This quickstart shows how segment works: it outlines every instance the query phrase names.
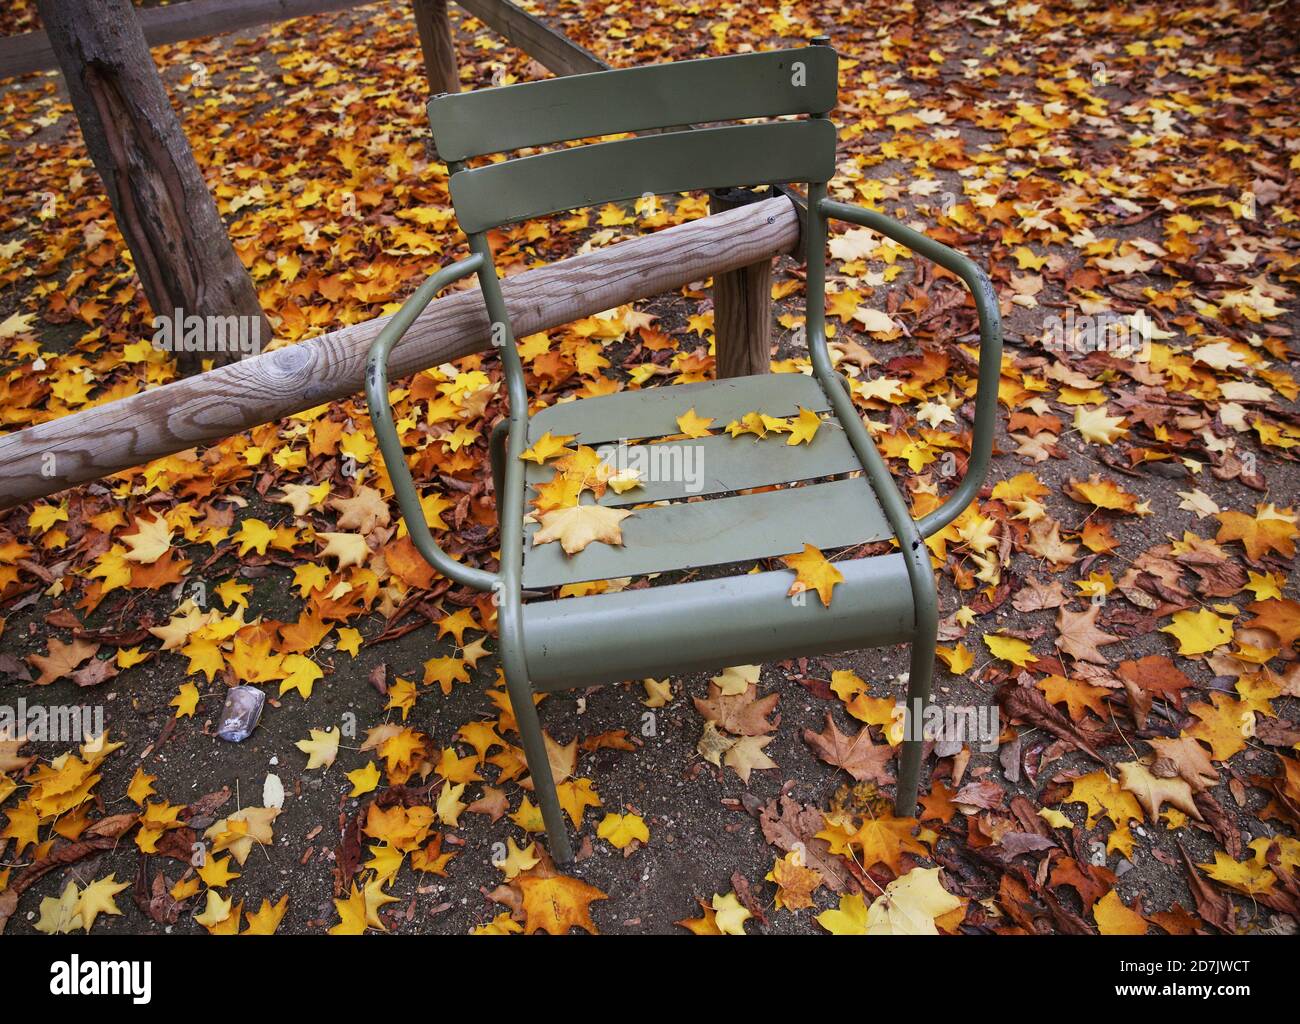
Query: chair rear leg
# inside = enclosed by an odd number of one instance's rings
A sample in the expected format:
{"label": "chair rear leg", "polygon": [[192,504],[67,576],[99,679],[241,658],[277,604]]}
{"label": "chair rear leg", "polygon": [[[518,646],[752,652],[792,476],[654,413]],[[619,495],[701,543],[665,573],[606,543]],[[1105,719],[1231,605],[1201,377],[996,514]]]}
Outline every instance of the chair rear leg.
{"label": "chair rear leg", "polygon": [[549,849],[558,865],[573,862],[573,852],[567,829],[564,813],[558,801],[557,791],[541,728],[539,716],[532,699],[532,690],[526,676],[507,669],[506,676],[512,709],[516,720],[530,774],[546,828]]}
{"label": "chair rear leg", "polygon": [[900,756],[900,767],[895,800],[895,814],[900,817],[914,817],[916,812],[918,787],[923,746],[921,737],[922,723],[915,714],[919,709],[923,713],[929,702],[934,668],[937,630],[927,630],[924,635],[915,637],[912,644],[908,694],[904,720],[906,732]]}
{"label": "chair rear leg", "polygon": [[504,484],[504,468],[506,457],[506,447],[508,439],[510,422],[508,417],[503,417],[492,430],[489,440],[489,448],[495,499],[499,507]]}

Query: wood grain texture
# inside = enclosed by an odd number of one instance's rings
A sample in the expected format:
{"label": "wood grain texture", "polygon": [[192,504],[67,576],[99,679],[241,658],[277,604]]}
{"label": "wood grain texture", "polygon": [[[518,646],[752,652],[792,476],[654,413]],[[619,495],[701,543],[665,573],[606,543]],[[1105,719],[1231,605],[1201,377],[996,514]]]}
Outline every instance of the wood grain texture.
{"label": "wood grain texture", "polygon": [[[99,174],[151,308],[157,316],[171,317],[176,309],[188,316],[243,316],[256,325],[263,339],[272,336],[251,278],[235,252],[151,55],[129,0],[38,0],[38,9],[60,63],[85,144]],[[201,370],[202,353],[177,351],[178,367],[187,375]],[[217,363],[233,361],[238,354],[228,350],[205,353]]]}
{"label": "wood grain texture", "polygon": [[[274,420],[361,391],[367,351],[388,318],[380,317],[69,416],[0,437],[0,510]],[[502,284],[516,336],[521,337],[791,250],[799,237],[798,216],[790,201],[782,197],[692,222],[508,278]],[[477,288],[454,293],[433,302],[393,351],[389,366],[392,380],[490,347],[490,325]]]}
{"label": "wood grain texture", "polygon": [[[719,379],[770,373],[771,349],[771,326],[773,315],[771,294],[772,260],[767,258],[750,265],[715,275],[713,283],[716,375]],[[710,211],[717,215],[749,200],[732,192],[714,192],[710,197]]]}
{"label": "wood grain texture", "polygon": [[447,0],[412,0],[414,16],[421,45],[423,58],[432,94],[460,92],[459,76],[453,38],[453,32],[448,15]]}

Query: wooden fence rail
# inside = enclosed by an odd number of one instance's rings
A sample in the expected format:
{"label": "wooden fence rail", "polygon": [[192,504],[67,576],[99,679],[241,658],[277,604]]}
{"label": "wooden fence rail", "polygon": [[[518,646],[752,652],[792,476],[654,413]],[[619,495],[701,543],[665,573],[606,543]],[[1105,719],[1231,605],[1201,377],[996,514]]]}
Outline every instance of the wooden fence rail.
{"label": "wooden fence rail", "polygon": [[[89,481],[356,393],[361,388],[367,351],[388,318],[378,318],[0,437],[0,510]],[[507,278],[502,285],[518,336],[523,336],[791,251],[800,235],[798,211],[788,198],[777,197],[697,220]],[[490,347],[491,329],[477,288],[450,294],[432,303],[393,352],[389,370],[393,380]]]}

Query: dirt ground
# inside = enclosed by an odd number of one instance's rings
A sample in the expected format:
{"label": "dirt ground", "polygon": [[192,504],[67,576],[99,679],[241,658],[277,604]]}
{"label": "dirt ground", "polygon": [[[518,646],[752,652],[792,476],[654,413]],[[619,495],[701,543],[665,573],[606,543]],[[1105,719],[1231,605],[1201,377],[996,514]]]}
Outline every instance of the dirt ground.
{"label": "dirt ground", "polygon": [[[577,775],[593,779],[604,805],[576,832],[580,858],[570,873],[609,895],[591,906],[592,917],[601,933],[682,933],[676,921],[699,916],[699,902],[748,884],[768,916],[749,931],[779,934],[818,933],[813,916],[837,902],[824,887],[815,896],[816,908],[793,912],[773,908],[774,886],[764,880],[778,854],[762,835],[755,809],[784,794],[826,808],[848,777],[816,757],[802,738],[805,728],[820,732],[828,712],[841,704],[825,687],[833,670],[852,669],[880,696],[904,694],[907,650],[894,648],[763,666],[759,693],[779,692],[780,725],[766,751],[780,769],[755,772],[748,785],[704,762],[696,750],[703,723],[690,698],[707,696],[708,673],[675,679],[673,700],[654,714],[654,734],[644,735],[644,690],[637,682],[549,696],[542,705],[542,724],[560,742],[623,729],[640,744],[635,752],[608,749],[581,753]],[[265,777],[277,774],[287,794],[271,846],[257,846],[229,890],[250,912],[264,898],[290,897],[281,932],[323,933],[335,923],[333,870],[342,826],[368,798],[350,799],[345,774],[372,759],[357,749],[365,729],[398,718],[369,678],[382,665],[386,680],[418,678],[427,658],[457,653],[456,645],[427,626],[388,642],[364,644],[354,659],[326,646],[316,659],[332,667],[308,701],[271,695],[259,727],[245,743],[226,744],[213,735],[222,698],[218,687],[204,687],[195,716],[176,720],[171,702],[187,677],[182,657],[157,658],[122,672],[90,694],[64,679],[42,690],[40,699],[53,703],[101,702],[111,737],[125,745],[103,763],[97,808],[105,815],[134,809],[125,792],[137,766],[158,777],[154,789],[174,804],[188,804],[226,787],[232,794],[218,814],[261,803]],[[529,838],[507,818],[465,814],[444,841],[455,854],[444,879],[402,870],[383,918],[391,932],[463,934],[491,920],[504,908],[487,897],[502,881],[493,859],[506,838]],[[1114,570],[1162,539],[1214,528],[1180,507],[1179,491],[1198,486],[1223,509],[1251,510],[1259,500],[1293,506],[1300,495],[1300,466],[1247,438],[1269,483],[1267,495],[1203,472],[1193,485],[1178,463],[1155,463],[1126,475],[1121,483],[1150,505],[1152,515],[1113,520],[1121,546]],[[1139,826],[1133,860],[1109,856],[1123,900],[1148,912],[1195,906],[1184,873],[1169,868],[1183,846],[1197,864],[1211,861],[1218,846],[1213,835],[1192,825],[1175,830]],[[1070,458],[1033,465],[1014,454],[1003,411],[990,485],[1031,468],[1051,492],[1043,504],[1070,529],[1080,528],[1085,511],[1061,493],[1069,480],[1117,468],[1098,459],[1098,447],[1068,434],[1059,442]],[[485,691],[499,686],[497,660],[490,654],[446,697],[425,690],[406,722],[446,748],[465,722],[493,719],[499,711]],[[976,667],[960,677],[938,667],[935,696],[940,703],[990,704],[994,687],[978,680],[989,659],[978,637],[1005,626],[1044,633],[1038,648],[1050,650],[1053,611],[1018,614],[1007,601],[968,634]],[[136,884],[143,860],[132,841],[44,877],[24,895],[7,931],[32,932],[41,899],[110,874]],[[44,651],[49,637],[70,635],[49,619],[66,602],[43,594],[6,603],[0,651],[21,660]],[[177,591],[167,590],[104,603],[83,621],[87,630],[127,630],[146,619],[163,622],[176,605]],[[268,618],[293,622],[301,608],[288,566],[271,562],[250,576],[249,606]],[[625,853],[595,838],[595,819],[613,809],[641,814],[652,840]],[[296,741],[355,720],[357,738],[345,737],[331,769],[307,771]],[[109,934],[159,930],[126,891],[118,900],[121,916],[100,918],[94,931]],[[1126,635],[1109,652],[1117,660],[1172,653],[1171,637],[1157,631]],[[1037,799],[1037,786],[1006,781],[996,753],[974,753],[965,771],[967,781],[991,774],[1008,793]],[[1243,807],[1224,797],[1245,842],[1278,831],[1256,816],[1265,799],[1254,791]],[[704,304],[676,296],[635,304],[663,315],[661,326],[673,334]],[[1007,308],[1007,350],[1014,354],[1039,328],[1043,309]],[[1275,772],[1274,755],[1258,745],[1233,760],[1236,777]],[[303,39],[334,25],[361,26],[366,9],[292,23]],[[242,513],[275,525],[292,517],[249,489]],[[1201,661],[1179,663],[1199,688],[1232,690],[1232,679],[1214,678]],[[57,349],[74,343],[82,327],[42,327],[41,346]],[[1058,807],[1076,824],[1078,850],[1108,830],[1085,830],[1082,804]],[[241,562],[231,552],[203,569],[212,581],[240,575]],[[74,132],[65,116],[17,145],[34,146]],[[0,681],[0,704],[32,693],[26,682],[12,674]],[[1073,752],[1052,763],[1052,774],[1097,767],[1088,757]],[[152,857],[146,869],[175,882],[185,869],[178,861]],[[940,573],[941,615],[968,600]],[[929,757],[922,782],[951,775],[953,759]],[[21,288],[0,296],[0,322],[21,306]],[[30,82],[0,89],[0,103],[23,103]],[[1044,577],[1053,572],[1018,553],[1012,568]],[[191,918],[201,902],[164,931],[202,932]],[[1131,237],[1160,239],[1156,220],[1127,229]],[[906,173],[904,163],[887,161],[870,169],[874,177]],[[996,138],[992,133],[961,128],[970,149]],[[1141,94],[1137,83],[1104,89],[1116,101]],[[1111,764],[1133,756],[1124,743],[1100,751]],[[1254,928],[1289,928],[1261,907]],[[39,744],[33,750],[43,758],[56,757],[67,745]],[[359,626],[368,639],[384,628],[378,618]],[[469,60],[474,39],[462,29],[458,45]],[[1028,81],[1019,77],[990,88],[1014,92]],[[890,357],[916,350],[905,340],[889,348]],[[798,266],[783,258],[775,276],[781,280]],[[0,869],[24,865],[0,849]],[[960,191],[960,177],[940,171],[945,183]],[[1300,320],[1293,310],[1281,322],[1293,330]],[[1064,297],[1051,284],[1039,301]],[[798,293],[777,312],[799,310]],[[783,333],[779,356],[795,354]],[[1296,701],[1277,703],[1294,720]],[[519,788],[510,785],[511,810],[518,806]],[[1300,404],[1284,405],[1294,423]],[[620,342],[607,355],[620,362]]]}

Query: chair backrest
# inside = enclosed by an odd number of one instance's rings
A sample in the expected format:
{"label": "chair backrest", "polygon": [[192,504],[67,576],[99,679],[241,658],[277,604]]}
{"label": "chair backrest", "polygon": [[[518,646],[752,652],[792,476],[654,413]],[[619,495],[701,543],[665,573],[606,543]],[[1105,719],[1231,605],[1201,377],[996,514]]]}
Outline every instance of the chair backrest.
{"label": "chair backrest", "polygon": [[[824,116],[837,101],[837,55],[829,45],[688,61],[556,78],[544,81],[435,97],[427,107],[438,152],[451,168],[450,192],[460,226],[468,234],[547,214],[634,197],[733,186],[828,181],[835,171],[835,129]],[[462,162],[472,157],[619,133],[798,114],[815,115],[808,119],[671,132],[563,149],[466,170]]]}

